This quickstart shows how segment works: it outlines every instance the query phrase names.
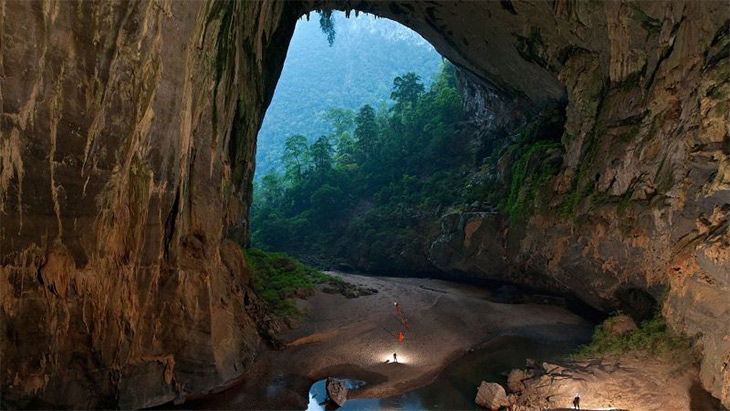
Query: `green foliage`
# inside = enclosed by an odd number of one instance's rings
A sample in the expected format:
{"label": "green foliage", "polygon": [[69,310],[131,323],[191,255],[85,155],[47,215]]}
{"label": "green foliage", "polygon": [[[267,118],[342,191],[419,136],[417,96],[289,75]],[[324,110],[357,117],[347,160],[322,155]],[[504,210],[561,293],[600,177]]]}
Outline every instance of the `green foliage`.
{"label": "green foliage", "polygon": [[[297,255],[333,255],[344,247],[343,243],[356,244],[363,253],[382,253],[413,246],[418,240],[420,215],[464,201],[464,167],[470,160],[466,135],[461,132],[461,123],[464,117],[452,66],[445,64],[437,82],[426,92],[413,72],[397,77],[393,84],[393,90],[401,98],[410,100],[402,106],[400,111],[383,106],[378,110],[367,104],[362,106],[354,116],[352,111],[344,109],[330,109],[323,115],[333,124],[333,131],[307,147],[305,136],[289,137],[283,160],[287,170],[301,170],[299,174],[290,171],[285,177],[275,174],[266,176],[257,184],[252,211],[253,242],[256,246],[270,250],[285,250]],[[403,87],[415,89],[408,92]]]}
{"label": "green foliage", "polygon": [[[336,130],[336,124],[326,117],[326,112],[334,107],[350,112],[356,111],[364,104],[370,104],[379,112],[381,100],[391,106],[389,99],[393,77],[413,70],[427,85],[434,81],[442,58],[431,46],[415,33],[397,23],[387,19],[376,19],[372,16],[363,14],[346,19],[343,12],[333,11],[332,18],[336,25],[337,39],[331,47],[321,31],[318,15],[313,14],[310,22],[303,18],[299,20],[286,57],[286,61],[274,95],[258,135],[256,154],[256,180],[274,171],[281,173],[285,171],[280,161],[286,138],[293,134],[307,135],[309,145],[322,135],[330,135],[333,131],[338,136],[343,134]],[[339,141],[332,137],[329,141],[336,147]],[[346,127],[351,132],[355,126]]]}
{"label": "green foliage", "polygon": [[270,253],[257,249],[244,250],[247,262],[251,268],[254,291],[271,307],[273,314],[282,318],[297,318],[301,315],[295,305],[293,299],[297,295],[312,291],[314,284],[327,283],[339,283],[340,279],[325,274],[290,257],[283,253]]}
{"label": "green foliage", "polygon": [[582,347],[574,356],[578,358],[601,356],[618,356],[627,355],[644,358],[653,358],[661,360],[676,362],[680,366],[687,362],[694,362],[697,358],[692,338],[674,333],[665,323],[658,312],[654,318],[642,322],[636,330],[623,336],[612,333],[605,329],[603,325],[597,326],[590,343]]}
{"label": "green foliage", "polygon": [[286,139],[284,153],[282,156],[282,162],[284,163],[286,172],[286,178],[293,182],[297,182],[301,181],[303,175],[306,170],[306,166],[309,159],[309,153],[306,136],[299,134],[295,134]]}
{"label": "green foliage", "polygon": [[540,161],[542,157],[552,149],[561,149],[562,145],[556,142],[546,141],[537,141],[527,146],[525,151],[511,166],[511,182],[510,191],[505,210],[509,220],[513,224],[526,222],[533,210],[535,197],[542,186],[546,182],[560,171],[561,161]]}
{"label": "green foliage", "polygon": [[236,1],[220,1],[213,4],[208,16],[208,22],[220,15],[221,22],[219,27],[216,41],[217,49],[215,60],[215,84],[213,92],[212,111],[212,119],[213,135],[217,135],[217,103],[218,87],[222,77],[223,73],[230,64],[231,60],[231,55],[232,41],[230,40]]}
{"label": "green foliage", "polygon": [[319,11],[320,18],[319,22],[322,32],[326,34],[328,43],[331,48],[334,43],[336,34],[335,27],[335,22],[331,10],[327,11]]}
{"label": "green foliage", "polygon": [[333,149],[327,137],[321,136],[315,143],[310,146],[309,150],[312,162],[313,172],[317,177],[323,177],[331,170],[332,166]]}
{"label": "green foliage", "polygon": [[416,105],[419,99],[423,94],[425,90],[424,85],[420,81],[420,77],[411,71],[403,76],[399,76],[394,79],[393,91],[391,93],[391,99],[395,101],[394,111],[399,113],[407,109],[413,109]]}
{"label": "green foliage", "polygon": [[376,146],[378,137],[378,126],[376,122],[376,113],[372,106],[367,104],[361,107],[355,120],[356,127],[354,134],[360,152],[363,160],[366,160],[374,154],[374,147]]}
{"label": "green foliage", "polygon": [[353,110],[341,108],[330,108],[321,115],[322,119],[329,123],[333,128],[333,134],[338,136],[353,129],[354,123],[354,114]]}
{"label": "green foliage", "polygon": [[501,209],[519,234],[534,210],[538,199],[544,200],[545,195],[540,195],[549,180],[560,172],[562,165],[562,145],[559,140],[562,134],[559,127],[554,126],[563,119],[561,112],[555,112],[547,109],[532,121],[526,124],[519,130],[515,143],[505,149],[504,155],[511,159],[508,193],[506,201],[501,203]]}
{"label": "green foliage", "polygon": [[573,181],[573,185],[571,191],[564,196],[561,204],[558,209],[558,214],[562,217],[567,219],[575,217],[575,211],[580,202],[595,191],[594,182],[587,179],[588,173],[593,169],[602,142],[595,131],[586,137],[587,148],[585,153],[582,158],[577,174]]}
{"label": "green foliage", "polygon": [[726,114],[728,110],[728,106],[727,101],[719,101],[714,108],[714,115],[718,117],[722,117]]}

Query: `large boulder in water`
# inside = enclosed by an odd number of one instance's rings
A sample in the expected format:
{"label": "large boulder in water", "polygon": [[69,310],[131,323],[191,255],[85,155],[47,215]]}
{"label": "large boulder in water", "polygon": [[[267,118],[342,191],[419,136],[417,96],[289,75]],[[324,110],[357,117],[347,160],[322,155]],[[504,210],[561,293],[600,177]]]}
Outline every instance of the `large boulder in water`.
{"label": "large boulder in water", "polygon": [[475,403],[480,406],[493,410],[497,410],[503,406],[508,406],[509,402],[504,388],[499,384],[482,381],[478,389],[477,395],[475,399]]}
{"label": "large boulder in water", "polygon": [[347,399],[347,389],[344,382],[333,378],[328,378],[326,382],[326,392],[329,399],[333,402],[339,406],[343,406]]}

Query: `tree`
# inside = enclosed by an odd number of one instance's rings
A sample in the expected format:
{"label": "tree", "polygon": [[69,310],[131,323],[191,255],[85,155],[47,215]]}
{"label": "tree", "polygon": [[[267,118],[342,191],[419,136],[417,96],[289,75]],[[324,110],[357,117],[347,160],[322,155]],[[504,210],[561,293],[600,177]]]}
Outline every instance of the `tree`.
{"label": "tree", "polygon": [[420,77],[412,72],[410,72],[404,75],[396,77],[393,82],[393,88],[391,94],[391,98],[395,101],[394,110],[397,114],[403,111],[407,108],[414,109],[418,101],[418,100],[425,91],[424,85],[420,81]]}
{"label": "tree", "polygon": [[328,222],[337,217],[343,213],[345,195],[341,189],[332,186],[328,184],[324,184],[313,193],[310,198],[310,202],[315,220],[322,223]]}
{"label": "tree", "polygon": [[354,157],[356,150],[354,139],[349,131],[346,131],[338,136],[335,142],[335,162],[337,167],[342,169],[353,170],[357,169],[357,164]]}
{"label": "tree", "polygon": [[[467,199],[500,198],[505,196],[502,187],[468,188],[476,182],[470,172],[465,173],[474,162],[468,134],[462,131],[463,109],[451,66],[444,64],[443,71],[427,92],[422,92],[415,76],[402,76],[394,90],[404,111],[398,113],[383,105],[377,110],[366,104],[356,112],[343,109],[327,111],[321,116],[332,124],[333,131],[307,147],[305,136],[291,136],[287,142],[285,163],[291,182],[276,176],[268,176],[259,181],[252,210],[253,241],[259,246],[284,250],[301,255],[318,255],[344,252],[355,247],[372,261],[389,259],[406,248],[415,250],[424,245],[419,239],[420,225],[445,206],[465,203]],[[410,100],[408,90],[415,90],[416,100]],[[347,244],[347,249],[335,251],[342,244]],[[337,157],[333,153],[333,144],[337,144]]]}
{"label": "tree", "polygon": [[285,193],[284,190],[284,186],[279,175],[277,174],[270,174],[261,178],[260,184],[258,182],[255,188],[260,196],[260,202],[263,204],[277,204],[283,201]]}
{"label": "tree", "polygon": [[297,134],[289,137],[285,143],[285,149],[282,157],[285,167],[287,179],[296,183],[297,182],[301,181],[308,159],[308,153],[307,138],[303,135]]}
{"label": "tree", "polygon": [[333,108],[324,112],[321,116],[323,120],[330,124],[333,128],[333,135],[338,136],[353,129],[355,115],[353,111],[349,109],[337,108]]}
{"label": "tree", "polygon": [[355,149],[351,131],[354,126],[354,121],[355,115],[353,111],[349,109],[337,108],[332,108],[321,114],[321,118],[332,126],[333,130],[330,136],[335,145],[335,160],[338,167],[352,169],[353,163],[353,156]]}
{"label": "tree", "polygon": [[356,126],[355,133],[356,143],[363,158],[366,160],[372,156],[377,139],[378,131],[376,120],[376,113],[372,106],[367,104],[361,107],[355,120]]}
{"label": "tree", "polygon": [[435,80],[433,85],[431,86],[432,91],[438,92],[444,89],[456,89],[457,85],[456,74],[456,70],[454,66],[448,60],[444,60],[440,65],[440,69]]}
{"label": "tree", "polygon": [[312,162],[314,167],[314,171],[317,176],[324,176],[332,167],[332,155],[333,150],[331,144],[326,136],[321,136],[316,142],[311,145],[309,149]]}

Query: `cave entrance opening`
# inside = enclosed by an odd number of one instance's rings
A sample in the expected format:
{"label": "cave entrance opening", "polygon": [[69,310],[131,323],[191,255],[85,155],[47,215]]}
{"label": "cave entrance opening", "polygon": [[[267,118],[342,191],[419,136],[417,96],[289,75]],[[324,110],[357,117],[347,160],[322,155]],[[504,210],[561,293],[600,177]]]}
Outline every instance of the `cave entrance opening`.
{"label": "cave entrance opening", "polygon": [[456,69],[417,33],[393,21],[362,13],[335,12],[313,13],[298,20],[280,79],[258,135],[252,216],[252,247],[275,251],[284,251],[319,266],[386,272],[391,268],[417,272],[434,270],[424,256],[426,238],[432,236],[437,223],[436,212],[452,205],[460,195],[462,169],[472,161],[464,133],[461,95],[457,89]]}

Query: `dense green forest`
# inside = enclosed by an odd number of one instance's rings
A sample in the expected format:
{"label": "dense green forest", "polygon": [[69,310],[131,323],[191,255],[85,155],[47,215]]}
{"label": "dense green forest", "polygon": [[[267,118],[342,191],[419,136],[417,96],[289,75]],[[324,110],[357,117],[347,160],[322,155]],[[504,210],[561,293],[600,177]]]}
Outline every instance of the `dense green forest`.
{"label": "dense green forest", "polygon": [[[391,89],[392,107],[364,105],[355,111],[342,108],[329,109],[325,116],[333,130],[310,144],[304,135],[294,134],[287,138],[281,160],[285,172],[268,174],[257,181],[252,216],[254,245],[268,250],[283,250],[299,256],[328,255],[348,255],[347,247],[355,246],[360,257],[370,260],[386,258],[378,254],[406,247],[417,231],[435,229],[437,217],[423,219],[423,213],[433,214],[434,210],[463,202],[469,193],[464,184],[465,175],[472,162],[465,135],[461,132],[463,116],[461,97],[456,90],[455,68],[446,62],[428,91],[422,81],[414,72],[394,78]],[[419,227],[423,220],[434,223],[428,227]]]}
{"label": "dense green forest", "polygon": [[[257,150],[257,180],[273,171],[283,172],[280,161],[286,138],[293,134],[304,134],[310,144],[320,136],[333,131],[330,120],[324,115],[328,109],[335,107],[356,110],[363,104],[370,104],[379,110],[381,102],[389,100],[392,79],[400,74],[412,71],[421,77],[424,84],[430,85],[436,74],[442,58],[426,41],[413,31],[393,21],[363,14],[346,18],[342,12],[333,12],[327,23],[335,35],[333,39],[324,28],[320,16],[313,13],[310,20],[303,19],[299,21],[287,55],[286,61],[271,104],[268,109],[258,137]],[[328,39],[334,40],[330,46]]]}

